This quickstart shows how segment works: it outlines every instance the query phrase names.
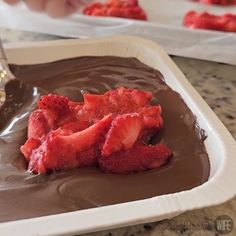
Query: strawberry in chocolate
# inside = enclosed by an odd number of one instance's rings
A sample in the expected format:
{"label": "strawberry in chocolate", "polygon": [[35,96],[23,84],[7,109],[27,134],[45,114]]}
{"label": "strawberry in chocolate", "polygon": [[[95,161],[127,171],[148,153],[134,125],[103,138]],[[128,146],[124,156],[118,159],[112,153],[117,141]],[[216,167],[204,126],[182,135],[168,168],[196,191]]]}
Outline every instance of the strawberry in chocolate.
{"label": "strawberry in chocolate", "polygon": [[219,31],[232,32],[236,32],[236,15],[232,14],[224,14],[223,16],[219,16],[207,13],[208,12],[198,13],[194,11],[189,11],[184,17],[184,18],[183,22],[184,26],[191,28],[204,29],[215,30]]}
{"label": "strawberry in chocolate", "polygon": [[152,94],[148,92],[120,87],[116,89],[109,91],[102,95],[84,94],[84,103],[78,103],[70,101],[67,97],[50,94],[42,97],[38,103],[38,109],[31,114],[29,119],[28,134],[28,139],[25,144],[21,147],[21,151],[28,162],[28,170],[35,173],[45,173],[53,171],[64,170],[87,166],[97,166],[106,172],[113,173],[128,173],[156,168],[166,163],[172,154],[170,150],[163,144],[153,145],[149,145],[149,140],[161,130],[163,126],[163,120],[161,116],[161,109],[160,105],[151,106],[150,102],[152,98]]}
{"label": "strawberry in chocolate", "polygon": [[139,5],[137,0],[108,0],[106,3],[94,2],[89,5],[85,8],[83,12],[85,15],[98,16],[106,16],[115,17],[128,18],[140,20],[147,20],[147,17],[144,11]]}
{"label": "strawberry in chocolate", "polygon": [[69,135],[62,135],[56,131],[50,132],[38,148],[32,151],[30,158],[28,169],[31,171],[38,173],[44,173],[49,171],[58,170],[64,170],[71,169],[77,167],[90,166],[94,166],[100,153],[99,145],[110,126],[112,119],[112,115],[108,115],[93,125],[81,131],[79,131]]}
{"label": "strawberry in chocolate", "polygon": [[105,172],[110,173],[122,174],[129,173],[136,171],[140,171],[157,168],[161,166],[166,163],[172,154],[165,144],[161,144],[152,146],[146,145],[135,145],[133,148],[113,153],[108,157],[103,157],[99,158],[99,165],[101,169]]}

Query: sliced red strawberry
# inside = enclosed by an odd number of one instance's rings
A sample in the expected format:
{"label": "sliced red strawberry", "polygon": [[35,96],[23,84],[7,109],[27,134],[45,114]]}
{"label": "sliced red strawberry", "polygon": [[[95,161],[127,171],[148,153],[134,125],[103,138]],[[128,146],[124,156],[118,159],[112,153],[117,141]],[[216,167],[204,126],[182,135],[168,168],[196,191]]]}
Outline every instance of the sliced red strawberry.
{"label": "sliced red strawberry", "polygon": [[30,139],[29,137],[25,144],[21,146],[20,150],[27,160],[29,161],[31,155],[33,150],[38,148],[39,147],[41,143],[40,140],[30,137]]}
{"label": "sliced red strawberry", "polygon": [[62,139],[55,138],[53,133],[50,133],[45,141],[39,148],[34,151],[33,155],[30,160],[28,167],[28,171],[35,173],[45,173],[57,170],[65,170],[72,169],[78,167],[93,166],[97,165],[97,161],[99,153],[99,148],[95,145],[89,148],[80,152],[78,152],[69,144]]}
{"label": "sliced red strawberry", "polygon": [[201,14],[198,14],[193,25],[193,28],[204,29],[209,29],[210,27],[214,27],[215,29],[214,24],[214,19],[207,13],[205,12]]}
{"label": "sliced red strawberry", "polygon": [[99,167],[105,172],[119,174],[126,174],[134,172],[146,170],[160,167],[168,161],[172,154],[170,150],[163,144],[158,145],[148,146],[140,145],[136,146],[131,149],[114,153],[107,158],[105,157],[99,158]]}
{"label": "sliced red strawberry", "polygon": [[223,5],[227,5],[236,4],[236,1],[234,0],[199,0],[200,2],[208,4],[212,4]]}
{"label": "sliced red strawberry", "polygon": [[97,153],[97,147],[99,143],[102,138],[106,133],[110,126],[112,121],[112,115],[108,115],[101,120],[97,123],[82,131],[74,133],[70,135],[66,136],[60,135],[57,131],[53,131],[49,133],[45,140],[40,147],[31,153],[29,165],[27,170],[37,173],[44,173],[50,170],[64,170],[73,168],[78,167],[85,163],[93,163],[97,157],[91,154]]}
{"label": "sliced red strawberry", "polygon": [[85,111],[89,113],[89,116],[94,117],[99,117],[97,118],[103,117],[103,116],[113,112],[113,109],[106,96],[102,95],[84,94],[84,107]]}
{"label": "sliced red strawberry", "polygon": [[76,103],[71,101],[67,98],[68,97],[51,94],[48,95],[40,97],[42,98],[38,101],[38,106],[39,108],[42,112],[47,121],[50,130],[53,130],[58,128],[58,127],[70,122],[76,121],[76,113],[78,109],[81,105],[80,103]]}
{"label": "sliced red strawberry", "polygon": [[61,96],[53,94],[49,94],[49,95],[42,96],[40,100],[38,101],[38,105],[39,109],[47,109],[55,111],[57,114],[62,115],[68,112],[69,108],[68,102],[69,104],[69,100],[67,97],[63,96]]}
{"label": "sliced red strawberry", "polygon": [[39,139],[46,135],[49,132],[50,128],[47,119],[44,114],[42,110],[36,109],[38,110],[33,111],[30,116],[29,118],[28,129],[28,138],[32,138]]}
{"label": "sliced red strawberry", "polygon": [[[108,96],[111,103],[118,103],[120,99],[124,99],[124,102],[123,100],[122,105],[126,105],[124,103],[128,101],[129,100],[128,104],[130,104],[131,102],[132,106],[134,106],[141,107],[147,105],[151,100],[153,96],[152,95],[150,92],[134,89],[128,89],[123,87],[119,87],[119,88],[112,90],[108,91],[103,95]],[[113,100],[111,99],[115,99],[114,102],[112,102]]]}
{"label": "sliced red strawberry", "polygon": [[88,4],[90,5],[86,7],[83,11],[83,13],[87,15],[91,15],[94,9],[102,9],[103,8],[103,4],[99,2],[94,2],[90,4]]}
{"label": "sliced red strawberry", "polygon": [[143,107],[140,113],[142,115],[143,119],[143,128],[146,129],[161,129],[163,126],[163,120],[161,116],[161,109],[160,105],[156,105],[158,106],[149,106]]}
{"label": "sliced red strawberry", "polygon": [[140,133],[142,125],[141,120],[141,118],[138,113],[129,113],[131,114],[127,114],[119,115],[114,119],[108,132],[106,136],[106,139],[102,149],[102,154],[105,158],[106,157],[117,151],[130,149],[133,146],[137,139]]}
{"label": "sliced red strawberry", "polygon": [[121,87],[107,92],[103,95],[99,95],[87,94],[84,95],[84,109],[79,112],[81,117],[89,117],[93,119],[99,119],[106,115],[110,113],[117,114],[122,114],[136,112],[140,112],[141,108],[149,103],[152,98],[152,94],[148,92],[134,89],[129,89]]}
{"label": "sliced red strawberry", "polygon": [[89,122],[87,121],[77,121],[79,120],[72,122],[66,124],[62,126],[56,130],[54,131],[56,132],[61,135],[67,136],[65,135],[70,135],[79,131],[81,131],[89,127]]}
{"label": "sliced red strawberry", "polygon": [[97,166],[98,162],[98,159],[101,154],[99,147],[96,145],[95,145],[90,148],[77,154],[78,165],[76,166],[82,167],[86,167]]}
{"label": "sliced red strawberry", "polygon": [[190,11],[185,14],[183,22],[184,26],[186,26],[192,28],[193,28],[196,16],[197,16],[197,13],[194,11]]}
{"label": "sliced red strawberry", "polygon": [[227,13],[229,14],[226,14],[222,17],[221,18],[222,23],[223,27],[222,28],[227,32],[236,32],[236,15],[231,14]]}
{"label": "sliced red strawberry", "polygon": [[99,141],[106,133],[110,127],[111,124],[113,119],[112,115],[107,115],[102,119],[98,122],[91,126],[79,132],[74,133],[68,136],[58,136],[55,138],[63,140],[63,142],[68,143],[72,147],[78,152],[83,151],[96,144],[100,142]]}
{"label": "sliced red strawberry", "polygon": [[29,171],[35,173],[45,173],[54,170],[63,170],[75,168],[77,165],[76,152],[69,144],[64,142],[53,132],[51,132],[46,138],[39,148],[32,152],[29,163],[28,168]]}
{"label": "sliced red strawberry", "polygon": [[228,22],[224,28],[225,31],[230,32],[236,32],[236,20],[234,21]]}
{"label": "sliced red strawberry", "polygon": [[184,26],[193,28],[204,29],[214,30],[230,32],[236,32],[236,15],[230,14],[226,14],[222,16],[219,16],[211,14],[205,12],[197,14],[197,13],[193,11],[189,11],[185,16],[183,22]]}
{"label": "sliced red strawberry", "polygon": [[128,6],[133,7],[138,6],[138,1],[136,0],[108,0],[107,3],[108,6],[110,6],[123,7],[121,6],[126,7]]}
{"label": "sliced red strawberry", "polygon": [[135,19],[142,20],[147,20],[147,17],[143,9],[138,5],[138,1],[136,0],[110,0],[104,3],[94,2],[88,5],[83,11],[83,13],[87,15],[98,16],[104,16],[119,17]]}

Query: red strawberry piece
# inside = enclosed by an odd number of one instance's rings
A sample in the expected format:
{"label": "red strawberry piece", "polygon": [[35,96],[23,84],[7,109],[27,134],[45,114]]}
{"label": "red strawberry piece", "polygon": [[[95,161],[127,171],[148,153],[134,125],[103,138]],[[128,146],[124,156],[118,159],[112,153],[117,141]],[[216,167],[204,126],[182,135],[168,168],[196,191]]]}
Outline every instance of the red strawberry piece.
{"label": "red strawberry piece", "polygon": [[232,19],[236,20],[236,15],[229,13],[226,14],[222,17],[225,18],[228,20],[232,20]]}
{"label": "red strawberry piece", "polygon": [[71,122],[64,125],[60,127],[56,130],[54,131],[61,135],[70,135],[79,131],[81,131],[89,127],[89,122],[87,121],[80,121],[76,120],[78,121]]}
{"label": "red strawberry piece", "polygon": [[213,4],[222,5],[226,5],[235,4],[236,2],[233,0],[199,0],[200,2],[208,4]]}
{"label": "red strawberry piece", "polygon": [[44,96],[39,100],[38,105],[40,109],[35,110],[30,116],[29,118],[28,133],[28,137],[32,137],[38,139],[42,138],[52,130],[57,129],[58,127],[71,122],[76,121],[76,113],[80,105],[72,102],[68,103],[68,98],[56,95],[47,95],[49,96]]}
{"label": "red strawberry piece", "polygon": [[134,172],[157,168],[163,165],[168,161],[172,154],[168,147],[162,143],[158,145],[150,146],[139,145],[135,146],[131,149],[114,153],[108,157],[99,158],[99,167],[105,172],[119,174],[126,174]]}
{"label": "red strawberry piece", "polygon": [[33,150],[38,148],[39,147],[41,143],[40,140],[30,137],[29,139],[28,137],[28,139],[24,145],[22,145],[20,149],[22,153],[29,162],[29,160]]}
{"label": "red strawberry piece", "polygon": [[214,20],[208,13],[204,12],[204,13],[198,15],[195,20],[193,27],[195,28],[202,29],[212,29],[210,28],[214,27]]}
{"label": "red strawberry piece", "polygon": [[129,11],[125,14],[127,14],[127,18],[135,19],[140,20],[145,20],[147,19],[145,14],[143,10],[139,7],[138,6],[130,8],[125,8]]}
{"label": "red strawberry piece", "polygon": [[221,18],[223,23],[222,23],[224,31],[231,32],[236,32],[236,15],[234,15],[229,13],[227,14],[226,14],[222,17]]}
{"label": "red strawberry piece", "polygon": [[108,130],[109,129],[113,119],[112,115],[111,114],[106,116],[98,122],[91,126],[79,132],[74,133],[68,136],[60,136],[56,137],[59,138],[63,140],[63,142],[65,142],[69,144],[78,152],[82,151],[87,149],[93,145],[97,144],[101,138],[105,135]]}
{"label": "red strawberry piece", "polygon": [[103,3],[92,3],[85,8],[83,12],[83,13],[87,15],[100,16],[107,16],[118,17],[129,18],[133,19],[146,20],[147,18],[145,12],[139,7],[138,2],[137,0],[110,0],[106,2],[102,4]]}
{"label": "red strawberry piece", "polygon": [[126,150],[132,148],[132,147],[136,141],[140,133],[142,125],[141,120],[141,118],[138,113],[129,113],[131,114],[127,114],[119,115],[114,119],[108,132],[106,136],[106,139],[104,144],[102,148],[102,154],[105,158],[115,152],[122,150]]}
{"label": "red strawberry piece", "polygon": [[222,16],[219,16],[211,14],[205,12],[197,14],[196,12],[192,11],[190,12],[189,12],[185,15],[183,24],[188,27],[194,28],[205,29],[215,30],[231,32],[235,32],[235,24],[236,20],[235,19],[236,15],[230,14],[226,14]]}
{"label": "red strawberry piece", "polygon": [[106,8],[102,8],[100,9],[94,9],[91,13],[90,15],[93,16],[102,16],[107,15],[107,9]]}
{"label": "red strawberry piece", "polygon": [[47,110],[47,109],[55,111],[58,115],[62,115],[68,112],[69,111],[69,107],[68,102],[69,104],[69,100],[67,97],[63,96],[61,96],[53,94],[49,94],[49,95],[42,96],[40,100],[38,101],[38,105],[39,109]]}
{"label": "red strawberry piece", "polygon": [[119,9],[123,6],[123,4],[122,0],[108,0],[105,4],[104,2],[104,7],[105,5],[108,9],[109,8],[113,7]]}
{"label": "red strawberry piece", "polygon": [[72,169],[78,167],[93,166],[97,165],[97,161],[99,153],[99,150],[96,145],[89,148],[85,150],[78,152],[74,149],[67,143],[60,139],[55,138],[51,132],[45,142],[37,149],[33,152],[33,156],[31,156],[28,168],[29,171],[35,173],[46,173],[57,170],[67,170]]}
{"label": "red strawberry piece", "polygon": [[161,116],[161,108],[158,104],[157,106],[149,106],[143,107],[139,114],[141,115],[142,119],[142,129],[138,142],[141,143],[146,143],[146,144],[150,143],[150,141],[158,132],[160,130],[163,128],[163,119]]}
{"label": "red strawberry piece", "polygon": [[198,14],[194,11],[189,11],[184,17],[184,18],[183,22],[184,26],[191,27],[191,29],[194,25],[195,19],[197,15]]}
{"label": "red strawberry piece", "polygon": [[153,129],[153,128],[157,129],[161,129],[163,126],[163,120],[161,116],[161,106],[159,105],[155,106],[149,106],[143,107],[140,113],[143,117],[143,128],[146,129]]}
{"label": "red strawberry piece", "polygon": [[122,9],[121,9],[117,7],[111,6],[113,7],[108,8],[107,11],[106,15],[109,16],[116,17],[120,17],[124,14],[123,13]]}
{"label": "red strawberry piece", "polygon": [[85,108],[88,110],[92,110],[98,106],[103,106],[104,104],[104,95],[87,94],[86,94],[83,95],[84,99]]}
{"label": "red strawberry piece", "polygon": [[90,4],[85,8],[84,7],[83,13],[87,15],[91,15],[91,13],[92,13],[94,9],[99,9],[103,8],[103,4],[99,2],[94,2]]}
{"label": "red strawberry piece", "polygon": [[235,32],[236,34],[236,20],[232,21],[231,21],[226,24],[224,28],[225,31],[230,32]]}
{"label": "red strawberry piece", "polygon": [[77,160],[78,162],[77,167],[88,167],[97,166],[98,162],[98,158],[100,157],[101,153],[99,147],[96,145],[95,145],[90,148],[85,150],[86,151],[79,152],[77,155]]}
{"label": "red strawberry piece", "polygon": [[123,112],[130,112],[132,108],[130,107],[135,107],[136,110],[146,105],[150,102],[152,98],[152,94],[150,92],[138,90],[136,89],[128,89],[123,87],[119,87],[119,88],[106,92],[104,95],[109,97],[109,100],[112,105],[117,105],[115,106],[121,105],[120,110],[123,110]]}
{"label": "red strawberry piece", "polygon": [[106,1],[108,2],[104,4],[109,7],[125,8],[129,7],[130,8],[138,7],[139,5],[138,6],[138,1],[136,0],[108,0],[110,1]]}
{"label": "red strawberry piece", "polygon": [[30,116],[29,118],[28,129],[28,138],[33,137],[31,138],[39,139],[44,136],[49,132],[50,128],[47,120],[42,110],[36,109],[38,110],[33,111]]}
{"label": "red strawberry piece", "polygon": [[128,89],[121,87],[114,90],[109,91],[102,95],[84,94],[84,109],[79,112],[79,117],[86,117],[86,113],[91,118],[101,118],[105,115],[110,114],[108,113],[119,114],[130,113],[135,112],[139,112],[141,108],[149,103],[152,98],[152,94],[148,92],[134,89]]}
{"label": "red strawberry piece", "polygon": [[[64,170],[73,168],[77,167],[81,167],[81,163],[87,163],[85,159],[87,156],[88,160],[88,163],[94,163],[96,156],[90,156],[90,154],[97,152],[96,148],[102,137],[104,137],[111,124],[112,120],[112,115],[108,115],[101,120],[97,123],[82,131],[74,133],[70,135],[66,136],[60,135],[57,131],[53,131],[49,133],[45,140],[39,148],[32,152],[29,163],[28,170],[37,173],[43,173],[47,172],[51,170]],[[95,149],[92,152],[91,149]]]}
{"label": "red strawberry piece", "polygon": [[38,149],[34,150],[31,155],[28,167],[28,171],[35,173],[45,173],[54,170],[63,170],[75,168],[77,166],[76,151],[75,149],[71,148],[71,146],[67,143],[63,142],[60,138],[56,138],[59,136],[53,132],[51,132],[46,138],[44,142],[40,145]]}
{"label": "red strawberry piece", "polygon": [[75,109],[82,105],[81,104],[70,101],[67,97],[57,95],[49,94],[50,95],[42,96],[41,98],[38,102],[38,106],[41,111],[42,109],[42,112],[47,121],[48,125],[51,130],[57,129],[58,127],[67,123],[72,122],[76,120],[76,112],[78,111]]}

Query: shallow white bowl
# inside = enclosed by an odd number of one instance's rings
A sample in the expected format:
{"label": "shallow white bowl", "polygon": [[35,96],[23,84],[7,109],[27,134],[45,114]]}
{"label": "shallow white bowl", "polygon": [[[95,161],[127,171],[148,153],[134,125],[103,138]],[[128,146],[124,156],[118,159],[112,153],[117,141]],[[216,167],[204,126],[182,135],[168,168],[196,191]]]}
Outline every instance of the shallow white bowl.
{"label": "shallow white bowl", "polygon": [[181,94],[182,97],[192,111],[196,116],[200,127],[206,131],[208,136],[205,143],[209,156],[211,168],[209,181],[193,189],[172,194],[168,194],[147,199],[102,207],[36,218],[3,223],[0,224],[0,235],[16,235],[20,236],[33,235],[65,235],[89,232],[147,222],[156,221],[172,217],[186,211],[219,204],[228,200],[236,194],[235,182],[236,176],[236,143],[225,127],[205,102],[193,88],[186,79],[183,74],[176,66],[164,51],[156,44],[150,41],[140,38],[124,36],[118,36],[116,37],[86,40],[68,40],[45,42],[28,43],[7,46],[7,55],[10,63],[25,64],[33,64],[54,61],[59,59],[70,58],[80,56],[102,56],[107,55],[127,57],[134,57],[153,68],[160,70],[164,77],[168,85]]}

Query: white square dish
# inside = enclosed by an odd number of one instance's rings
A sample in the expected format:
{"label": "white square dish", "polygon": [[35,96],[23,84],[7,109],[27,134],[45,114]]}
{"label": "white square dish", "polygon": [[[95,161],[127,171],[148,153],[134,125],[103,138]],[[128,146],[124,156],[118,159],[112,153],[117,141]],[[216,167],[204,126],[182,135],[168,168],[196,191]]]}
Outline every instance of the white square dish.
{"label": "white square dish", "polygon": [[233,187],[236,176],[236,161],[235,157],[236,151],[236,145],[235,141],[224,126],[209,107],[193,88],[164,51],[156,44],[150,41],[140,38],[124,36],[118,36],[116,37],[86,40],[68,40],[12,45],[7,45],[7,54],[10,63],[23,64],[32,64],[41,63],[80,56],[102,56],[106,55],[128,57],[135,57],[145,64],[159,70],[163,75],[168,85],[174,90],[178,92],[195,115],[196,115],[199,126],[206,131],[208,136],[205,142],[210,161],[211,169],[209,180],[205,183],[193,189],[172,194],[168,194],[147,199],[85,210],[23,220],[9,222],[0,224],[0,235],[61,235],[78,234],[112,228],[160,220],[172,217],[186,211],[218,204],[228,200],[234,196],[236,191]]}

